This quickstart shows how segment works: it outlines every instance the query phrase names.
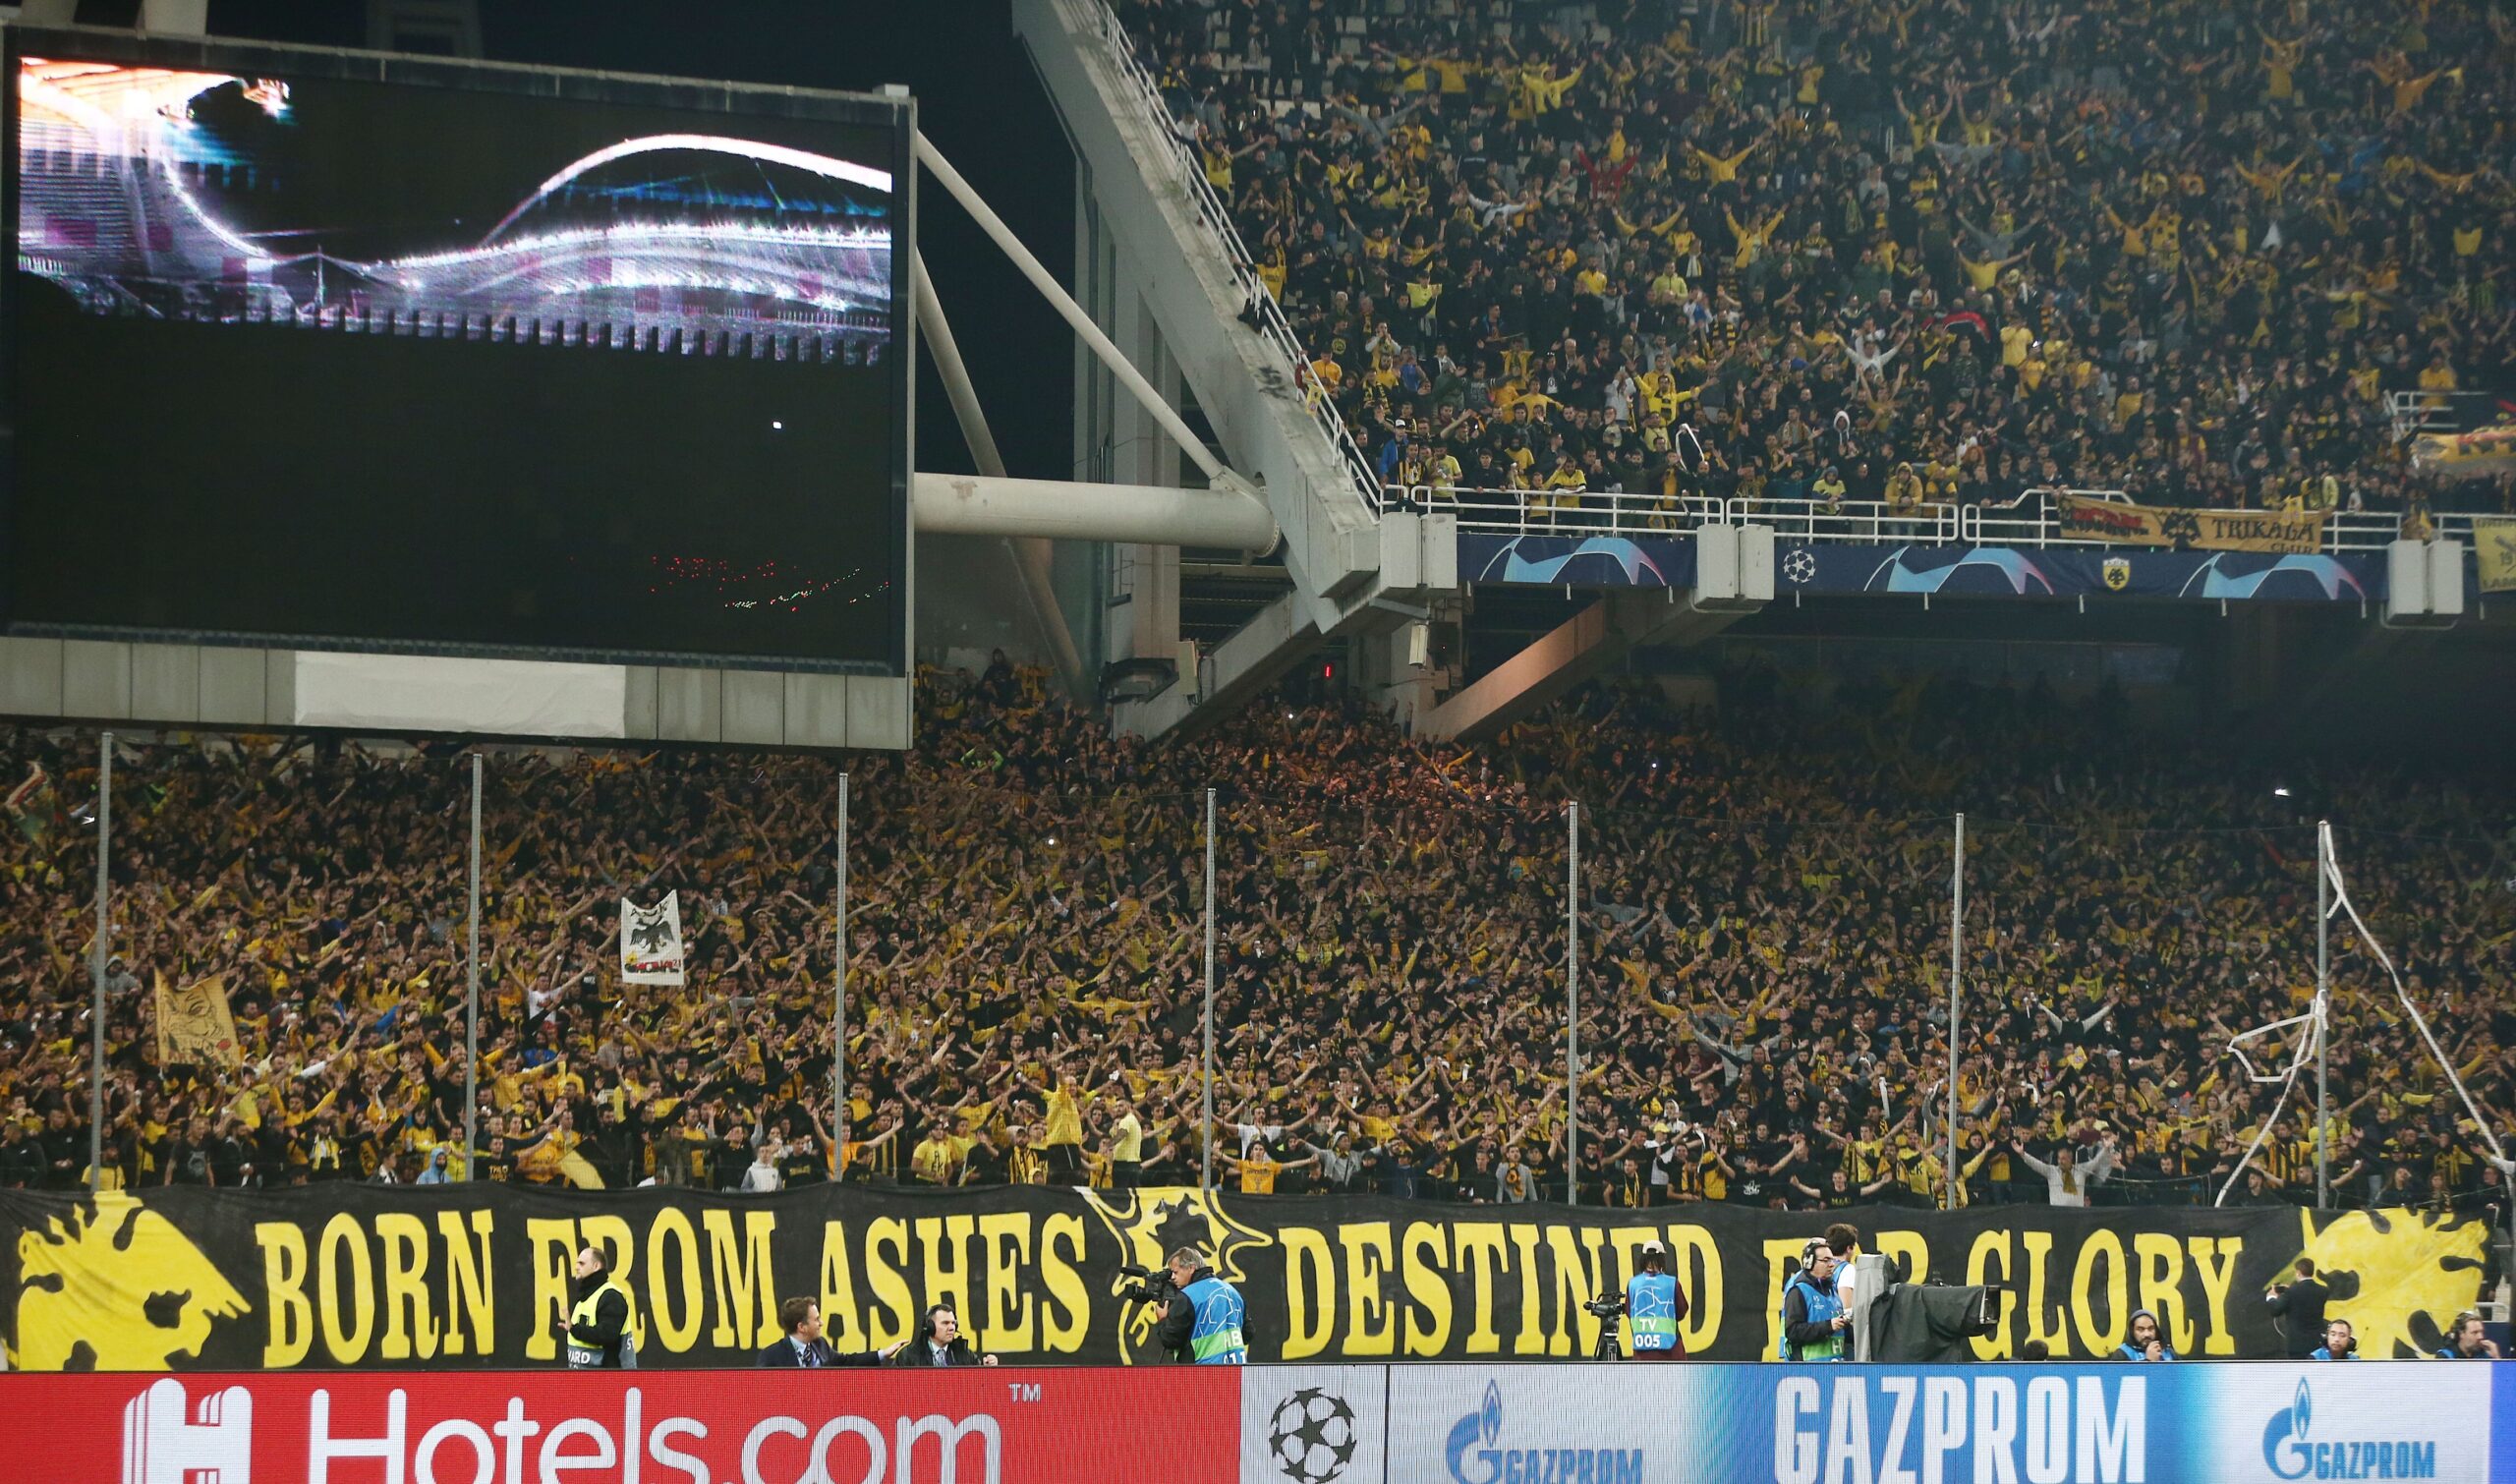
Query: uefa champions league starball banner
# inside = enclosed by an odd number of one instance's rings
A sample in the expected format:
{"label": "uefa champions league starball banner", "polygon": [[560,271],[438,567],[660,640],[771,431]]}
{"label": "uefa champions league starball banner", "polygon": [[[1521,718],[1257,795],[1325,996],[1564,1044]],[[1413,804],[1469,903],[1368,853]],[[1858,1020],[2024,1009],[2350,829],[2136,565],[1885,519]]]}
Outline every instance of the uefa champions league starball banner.
{"label": "uefa champions league starball banner", "polygon": [[[1786,536],[1775,542],[1775,596],[1893,596],[2048,599],[2166,599],[2187,600],[2382,604],[2388,589],[2383,552],[2321,553],[2084,546],[2029,547],[1795,542]],[[1694,538],[1685,535],[1513,536],[1469,533],[1459,536],[1458,571],[1470,583],[1607,589],[1693,587],[1696,570]]]}
{"label": "uefa champions league starball banner", "polygon": [[583,1246],[599,1248],[630,1294],[644,1369],[745,1366],[775,1337],[778,1302],[800,1294],[820,1302],[835,1348],[865,1352],[910,1336],[926,1304],[950,1302],[976,1345],[1008,1364],[1115,1365],[1161,1362],[1152,1307],[1124,1298],[1123,1263],[1159,1268],[1170,1251],[1194,1245],[1245,1295],[1253,1358],[1293,1362],[1561,1362],[1594,1354],[1604,1326],[1585,1301],[1623,1288],[1642,1242],[1664,1242],[1688,1302],[1677,1332],[1690,1357],[1755,1362],[1776,1354],[1781,1289],[1807,1238],[1842,1218],[1918,1280],[2007,1286],[1996,1330],[1965,1342],[1976,1360],[2007,1360],[2039,1343],[2057,1360],[2107,1358],[2123,1341],[2134,1309],[2155,1313],[2174,1351],[2196,1359],[2276,1357],[2288,1349],[2262,1295],[2301,1256],[2314,1258],[2371,1357],[2427,1354],[2477,1291],[2487,1232],[2482,1223],[2398,1212],[1989,1207],[1952,1214],[1885,1207],[1807,1215],[1703,1204],[1637,1210],[1316,1197],[1253,1197],[1184,1188],[1090,1191],[1023,1186],[952,1191],[821,1186],[766,1195],[489,1185],[387,1186],[337,1183],[283,1190],[153,1189],[137,1198],[0,1191],[0,1336],[11,1369],[32,1371],[530,1369],[559,1362],[552,1326],[572,1308],[571,1261]]}
{"label": "uefa champions league starball banner", "polygon": [[708,1374],[593,1371],[0,1376],[0,1407],[41,1424],[40,1458],[0,1476],[139,1484],[429,1484],[572,1480],[587,1484],[1123,1484],[1139,1480],[1258,1484],[2285,1484],[2301,1480],[2516,1481],[2516,1366],[2404,1363],[2179,1362],[2161,1365],[1390,1365],[754,1372],[737,1385]]}

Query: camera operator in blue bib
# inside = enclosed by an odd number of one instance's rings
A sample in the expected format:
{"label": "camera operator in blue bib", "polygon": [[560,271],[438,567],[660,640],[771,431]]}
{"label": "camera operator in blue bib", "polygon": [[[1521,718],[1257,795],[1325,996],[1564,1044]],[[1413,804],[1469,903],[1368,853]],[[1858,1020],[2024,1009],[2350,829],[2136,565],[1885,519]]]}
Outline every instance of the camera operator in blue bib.
{"label": "camera operator in blue bib", "polygon": [[1812,1238],[1803,1247],[1801,1268],[1786,1284],[1781,1310],[1782,1330],[1778,1358],[1796,1362],[1843,1361],[1849,1348],[1851,1318],[1840,1299],[1835,1283],[1838,1256],[1824,1237]]}
{"label": "camera operator in blue bib", "polygon": [[1244,1333],[1245,1305],[1239,1293],[1216,1275],[1195,1248],[1183,1247],[1171,1254],[1167,1267],[1172,1287],[1160,1328],[1160,1342],[1178,1359],[1202,1365],[1239,1365],[1247,1363],[1248,1348]]}
{"label": "camera operator in blue bib", "polygon": [[1675,1277],[1666,1272],[1668,1253],[1662,1241],[1653,1238],[1642,1243],[1638,1255],[1639,1271],[1629,1280],[1626,1290],[1627,1314],[1632,1329],[1631,1353],[1634,1360],[1665,1361],[1685,1359],[1685,1346],[1678,1333],[1678,1324],[1688,1312],[1688,1303]]}

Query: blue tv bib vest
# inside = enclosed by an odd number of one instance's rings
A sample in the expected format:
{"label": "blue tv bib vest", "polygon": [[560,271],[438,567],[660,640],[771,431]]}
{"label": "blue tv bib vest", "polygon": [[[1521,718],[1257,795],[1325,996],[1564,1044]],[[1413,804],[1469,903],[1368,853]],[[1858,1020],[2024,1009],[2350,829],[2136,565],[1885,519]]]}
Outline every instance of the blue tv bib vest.
{"label": "blue tv bib vest", "polygon": [[1194,1307],[1195,1318],[1190,1341],[1192,1358],[1196,1364],[1246,1364],[1247,1354],[1242,1330],[1245,1307],[1240,1294],[1219,1279],[1209,1278],[1190,1284],[1183,1291]]}

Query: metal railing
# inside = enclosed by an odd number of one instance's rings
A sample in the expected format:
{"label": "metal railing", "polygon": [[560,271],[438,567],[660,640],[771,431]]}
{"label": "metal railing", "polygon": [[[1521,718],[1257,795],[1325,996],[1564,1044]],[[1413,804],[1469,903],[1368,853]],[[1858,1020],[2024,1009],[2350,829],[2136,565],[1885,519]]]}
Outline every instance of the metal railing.
{"label": "metal railing", "polygon": [[1168,154],[1180,189],[1211,235],[1244,300],[1243,317],[1283,360],[1282,372],[1375,513],[1386,503],[1376,465],[1361,451],[1331,396],[1311,391],[1308,358],[1279,301],[1265,283],[1225,202],[1209,182],[1195,144],[1196,128],[1174,117],[1154,76],[1144,64],[1115,12],[1100,0],[1060,0],[1069,15],[1088,20],[1098,31],[1144,114],[1143,123],[1172,145]]}
{"label": "metal railing", "polygon": [[[2122,543],[2066,534],[2052,496],[2064,494],[2137,505],[2124,491],[2040,487],[2027,490],[2009,500],[1962,507],[1959,539],[1961,543],[2017,546],[2114,546]],[[2326,517],[2321,551],[2329,555],[2350,552],[2381,552],[2402,534],[2403,512],[2379,510],[2335,510]],[[2470,515],[2437,515],[2436,536],[2470,542],[2474,533]]]}
{"label": "metal railing", "polygon": [[2385,405],[2394,440],[2400,442],[2422,432],[2455,432],[2465,430],[2466,421],[2460,410],[2488,399],[2491,394],[2480,391],[2444,390],[2396,390],[2385,393]]}
{"label": "metal railing", "polygon": [[[1785,541],[1873,544],[1917,543],[2044,547],[2124,545],[2066,533],[2051,496],[2063,493],[2126,504],[2135,503],[2121,490],[2034,488],[2006,501],[1963,506],[1929,503],[1900,513],[1883,501],[1678,496],[1629,492],[1392,485],[1385,493],[1391,507],[1456,514],[1459,531],[1491,534],[1650,536],[1682,535],[1711,524],[1769,526]],[[2402,515],[2391,511],[2336,511],[2326,520],[2323,552],[2380,552],[2400,535]],[[2471,515],[2437,515],[2437,536],[2470,542],[2474,534]]]}

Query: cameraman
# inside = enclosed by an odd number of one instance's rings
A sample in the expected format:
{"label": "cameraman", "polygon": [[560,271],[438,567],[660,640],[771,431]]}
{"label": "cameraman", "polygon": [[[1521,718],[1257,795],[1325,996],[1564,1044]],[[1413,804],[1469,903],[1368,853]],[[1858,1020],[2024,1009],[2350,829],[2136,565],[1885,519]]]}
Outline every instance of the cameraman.
{"label": "cameraman", "polygon": [[1167,1266],[1172,1288],[1160,1326],[1159,1341],[1176,1360],[1198,1364],[1241,1365],[1247,1362],[1248,1348],[1244,1333],[1245,1304],[1238,1292],[1215,1274],[1194,1247],[1183,1247],[1171,1254]]}
{"label": "cameraman", "polygon": [[1667,1251],[1660,1239],[1646,1240],[1639,1249],[1639,1272],[1630,1279],[1626,1290],[1627,1313],[1632,1328],[1631,1353],[1634,1360],[1671,1361],[1685,1359],[1685,1347],[1678,1332],[1678,1322],[1688,1313],[1688,1302],[1674,1276],[1667,1273]]}
{"label": "cameraman", "polygon": [[1825,1237],[1810,1239],[1803,1248],[1801,1270],[1786,1284],[1781,1314],[1782,1330],[1779,1359],[1796,1362],[1841,1361],[1849,1347],[1850,1315],[1844,1308],[1834,1282],[1838,1258]]}

